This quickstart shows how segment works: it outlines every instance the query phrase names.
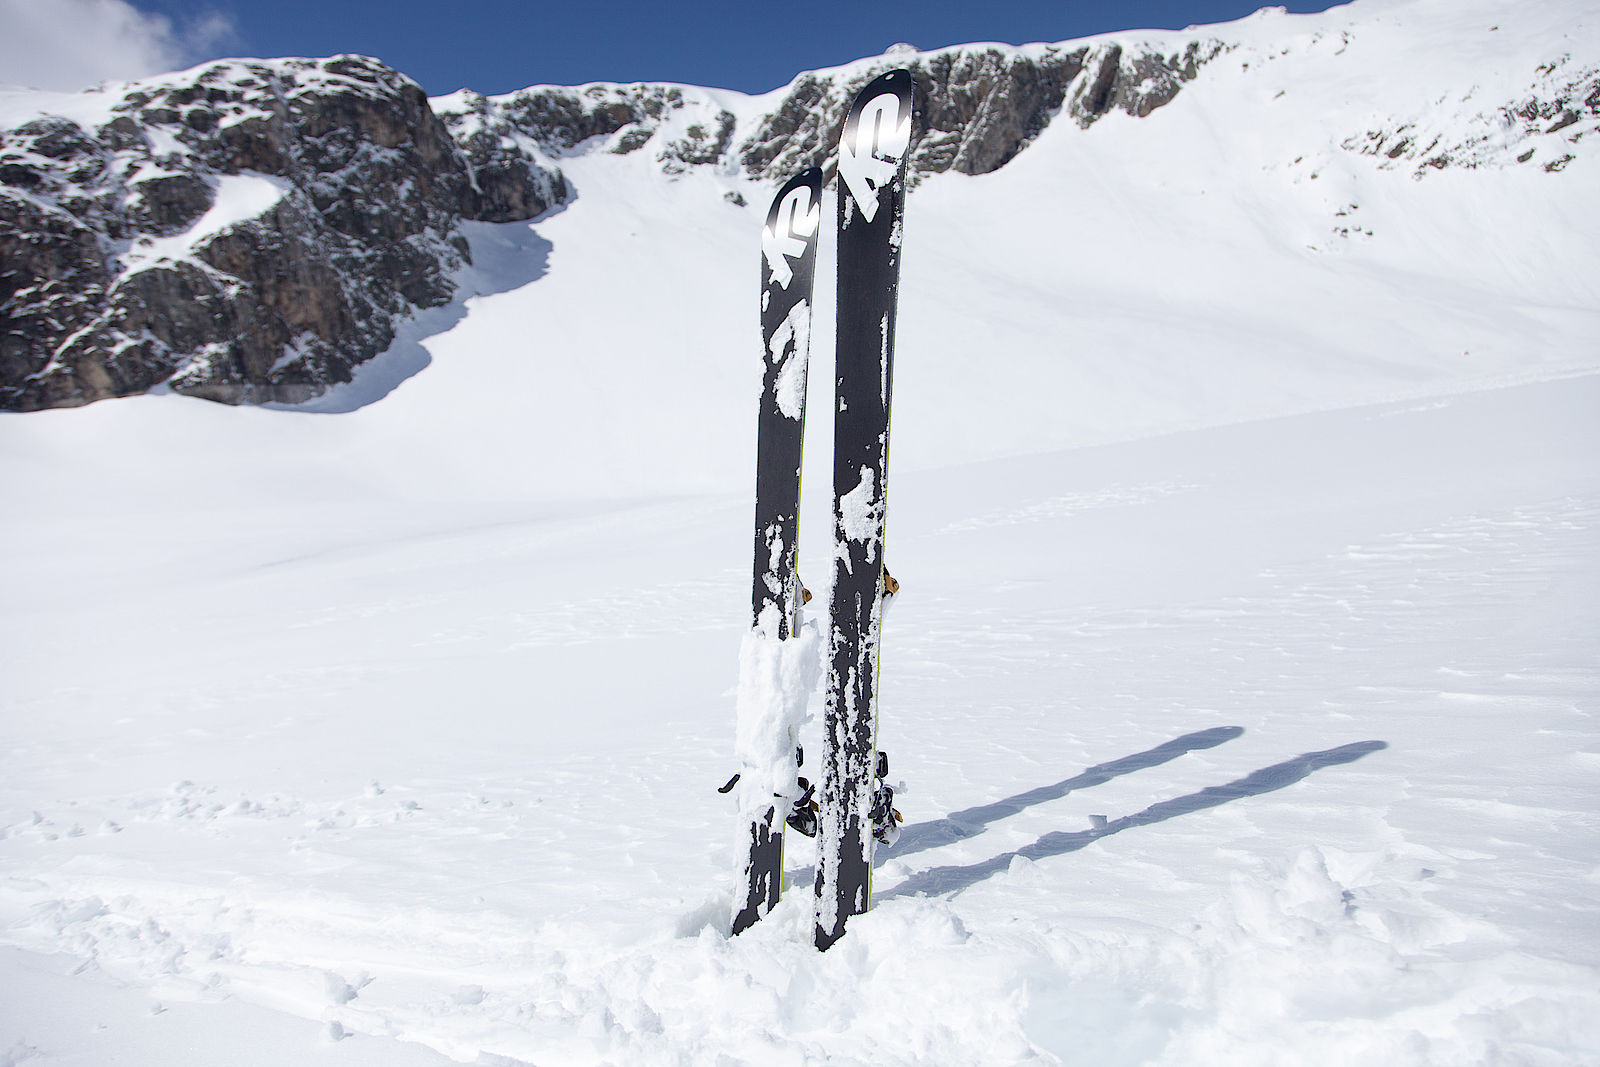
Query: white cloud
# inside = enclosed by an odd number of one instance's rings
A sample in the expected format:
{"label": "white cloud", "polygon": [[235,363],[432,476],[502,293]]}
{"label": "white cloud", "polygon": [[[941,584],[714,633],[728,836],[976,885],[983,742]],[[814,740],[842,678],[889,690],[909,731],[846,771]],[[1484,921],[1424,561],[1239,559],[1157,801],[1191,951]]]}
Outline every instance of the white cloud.
{"label": "white cloud", "polygon": [[124,0],[0,0],[0,83],[66,91],[77,90],[100,81],[129,79],[184,67],[205,57],[213,48],[237,37],[227,17],[213,13],[180,30],[164,16],[140,11]]}

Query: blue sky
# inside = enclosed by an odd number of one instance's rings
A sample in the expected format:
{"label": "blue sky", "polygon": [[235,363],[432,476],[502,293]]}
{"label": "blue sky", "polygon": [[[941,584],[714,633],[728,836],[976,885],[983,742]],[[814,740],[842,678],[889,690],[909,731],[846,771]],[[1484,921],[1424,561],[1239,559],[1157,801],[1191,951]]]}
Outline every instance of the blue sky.
{"label": "blue sky", "polygon": [[[1005,0],[813,0],[809,3],[745,0],[684,4],[615,0],[597,4],[474,0],[453,6],[433,0],[271,0],[133,0],[135,8],[169,18],[180,36],[196,25],[231,29],[231,35],[210,42],[203,59],[225,54],[319,56],[347,50],[374,55],[417,79],[432,96],[466,86],[492,95],[536,83],[574,84],[589,81],[673,81],[759,92],[782,86],[798,72],[876,54],[900,40],[924,49],[977,40],[1009,42],[1052,41],[1129,28],[1176,28],[1243,17],[1262,5],[1256,0],[1069,0],[1009,2]],[[1290,11],[1317,11],[1333,6],[1331,0],[1289,1]]]}
{"label": "blue sky", "polygon": [[[1170,28],[1238,19],[1256,11],[1260,0],[962,0],[720,0],[680,6],[655,0],[607,0],[598,4],[536,0],[471,0],[453,5],[432,0],[0,0],[0,83],[71,92],[99,81],[141,77],[227,56],[322,56],[348,51],[373,55],[417,79],[431,96],[465,87],[495,95],[538,83],[575,84],[591,81],[671,81],[760,93],[787,84],[797,73],[873,55],[900,41],[925,49],[976,41],[1055,41],[1127,29]],[[1319,11],[1333,5],[1333,0],[1284,0],[1291,12]]]}

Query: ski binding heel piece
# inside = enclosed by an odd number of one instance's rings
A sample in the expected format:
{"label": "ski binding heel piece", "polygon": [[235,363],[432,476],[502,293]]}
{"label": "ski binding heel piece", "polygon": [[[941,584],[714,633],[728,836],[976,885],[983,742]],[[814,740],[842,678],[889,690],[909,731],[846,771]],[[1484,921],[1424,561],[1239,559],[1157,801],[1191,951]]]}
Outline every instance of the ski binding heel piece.
{"label": "ski binding heel piece", "polygon": [[807,837],[815,837],[818,827],[818,816],[819,806],[813,798],[815,788],[806,778],[802,777],[798,781],[803,791],[801,798],[795,801],[786,821],[788,826]]}
{"label": "ski binding heel piece", "polygon": [[875,793],[872,807],[869,816],[873,836],[880,843],[886,846],[892,846],[900,836],[900,824],[904,821],[902,815],[893,806],[894,788],[886,784],[881,784]]}

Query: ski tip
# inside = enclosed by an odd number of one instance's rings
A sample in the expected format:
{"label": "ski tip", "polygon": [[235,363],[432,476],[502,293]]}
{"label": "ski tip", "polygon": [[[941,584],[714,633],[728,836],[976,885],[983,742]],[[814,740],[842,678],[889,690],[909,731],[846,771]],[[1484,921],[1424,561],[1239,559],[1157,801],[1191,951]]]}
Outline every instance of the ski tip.
{"label": "ski tip", "polygon": [[898,67],[878,75],[858,94],[857,99],[871,99],[872,96],[885,91],[893,91],[900,87],[909,88],[915,80],[910,68]]}
{"label": "ski tip", "polygon": [[897,68],[877,76],[860,89],[854,98],[846,115],[846,127],[851,129],[862,113],[875,101],[884,96],[892,96],[898,99],[898,120],[903,122],[910,119],[912,110],[918,102],[918,87],[912,72],[906,68]]}
{"label": "ski tip", "polygon": [[[789,290],[797,277],[802,281],[794,287],[793,296],[809,301],[821,218],[822,174],[820,168],[810,167],[797,174],[784,184],[772,200],[761,235],[763,258],[763,288],[770,293],[775,288]],[[793,298],[780,303],[780,308],[793,307]],[[763,315],[767,308],[764,297]]]}
{"label": "ski tip", "polygon": [[881,194],[892,187],[903,191],[908,161],[916,136],[917,87],[909,69],[899,68],[878,76],[861,89],[853,101],[840,133],[837,170],[841,183],[840,213],[841,226],[856,213],[869,225],[877,217]]}
{"label": "ski tip", "polygon": [[923,82],[919,81],[915,72],[908,68],[896,68],[879,75],[866,84],[856,95],[846,116],[847,123],[875,99],[886,94],[899,98],[901,120],[925,113],[928,101],[928,91]]}
{"label": "ski tip", "polygon": [[822,169],[816,166],[809,166],[793,175],[782,185],[774,196],[769,211],[769,223],[776,220],[777,212],[784,203],[796,190],[807,189],[811,191],[813,201],[819,197],[824,183],[824,177]]}

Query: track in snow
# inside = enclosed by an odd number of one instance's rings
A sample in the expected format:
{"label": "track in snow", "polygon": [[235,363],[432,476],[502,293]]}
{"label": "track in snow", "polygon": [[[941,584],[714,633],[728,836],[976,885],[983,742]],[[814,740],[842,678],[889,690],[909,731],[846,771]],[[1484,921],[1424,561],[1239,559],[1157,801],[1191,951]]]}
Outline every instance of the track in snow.
{"label": "track in snow", "polygon": [[[909,825],[876,870],[881,904],[826,958],[807,948],[805,847],[790,853],[799,886],[769,923],[734,941],[723,930],[736,845],[720,783],[728,760],[748,507],[733,496],[554,512],[447,515],[360,501],[333,511],[313,497],[246,517],[158,500],[103,521],[100,548],[137,544],[141,559],[98,572],[87,532],[44,516],[0,526],[5,554],[60,576],[53,589],[22,584],[3,610],[8,701],[0,802],[1,909],[4,983],[61,989],[48,1008],[0,1016],[0,1046],[88,1064],[108,1048],[74,1035],[99,1019],[116,1047],[174,1048],[234,1012],[277,1042],[309,1041],[328,1062],[395,1062],[394,1039],[470,1062],[698,1062],[720,1053],[747,1062],[1191,1062],[1212,1056],[1330,1063],[1359,1049],[1393,1063],[1596,1053],[1594,780],[1600,771],[1595,431],[1600,379],[1589,377],[905,475],[898,482],[890,551],[904,590],[886,624],[883,730]],[[62,953],[88,968],[76,977],[31,953]],[[134,1002],[183,1009],[130,1015]]]}

